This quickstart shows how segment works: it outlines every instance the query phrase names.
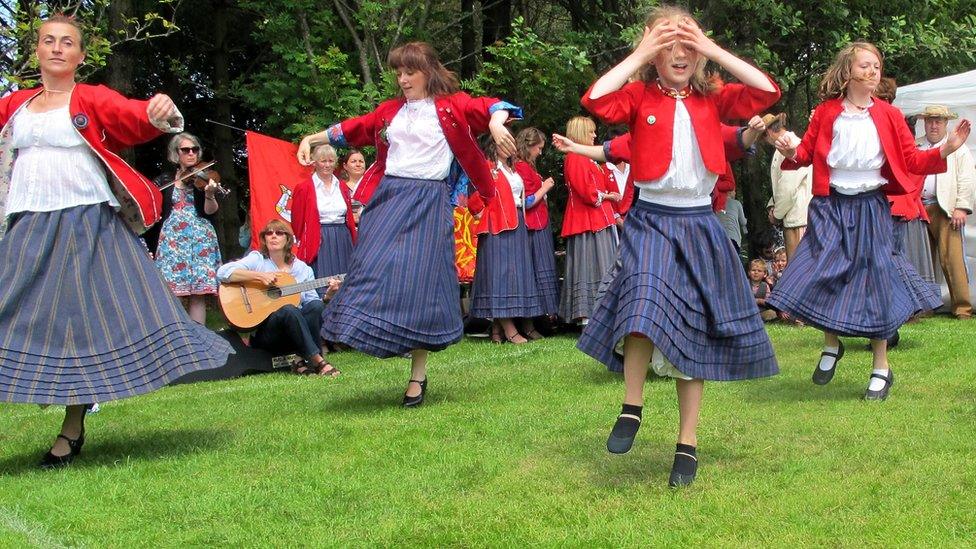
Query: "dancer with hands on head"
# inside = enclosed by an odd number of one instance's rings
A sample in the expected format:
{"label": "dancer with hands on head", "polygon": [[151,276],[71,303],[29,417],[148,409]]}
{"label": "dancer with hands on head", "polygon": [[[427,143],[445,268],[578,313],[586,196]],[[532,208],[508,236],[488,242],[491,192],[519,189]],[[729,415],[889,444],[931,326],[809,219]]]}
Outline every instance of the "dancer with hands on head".
{"label": "dancer with hands on head", "polygon": [[970,123],[964,120],[939,148],[919,151],[899,109],[874,97],[882,75],[882,54],[873,44],[856,41],[842,48],[825,74],[819,90],[823,102],[816,108],[799,146],[783,136],[775,144],[786,159],[781,166],[785,170],[813,164],[813,198],[810,204],[807,231],[775,288],[766,303],[824,331],[824,349],[812,376],[814,384],[823,385],[830,381],[845,350],[838,336],[870,338],[873,354],[873,368],[864,399],[884,400],[895,380],[887,359],[887,341],[921,305],[911,296],[910,275],[919,276],[901,255],[893,254],[893,237],[888,196],[904,195],[916,191],[918,175],[945,172],[947,156],[963,145],[970,132]]}
{"label": "dancer with hands on head", "polygon": [[396,73],[401,96],[381,103],[373,112],[341,122],[324,131],[304,138],[299,146],[298,159],[304,165],[311,163],[310,150],[315,145],[328,142],[337,147],[376,146],[376,160],[365,173],[353,197],[364,204],[359,236],[343,286],[326,308],[321,335],[325,340],[341,342],[363,352],[382,358],[411,354],[411,375],[402,404],[408,408],[423,403],[427,384],[426,369],[428,352],[442,349],[462,339],[462,323],[454,256],[452,189],[463,169],[481,196],[495,196],[491,168],[472,136],[490,131],[501,156],[508,157],[516,153],[515,140],[504,125],[510,116],[521,117],[521,108],[493,98],[477,98],[460,91],[456,75],[443,67],[434,49],[427,43],[411,42],[391,50],[387,62]]}
{"label": "dancer with hands on head", "polygon": [[[628,57],[596,81],[581,100],[584,106],[607,124],[628,124],[632,138],[632,177],[639,194],[625,220],[619,258],[620,267],[578,343],[579,348],[617,372],[623,369],[626,389],[623,407],[606,445],[612,453],[625,453],[631,448],[642,418],[643,387],[650,362],[657,373],[676,378],[680,423],[669,486],[691,484],[697,473],[697,426],[705,380],[735,380],[775,375],[779,368],[739,260],[711,208],[710,194],[726,164],[720,124],[722,118],[746,119],[775,103],[781,94],[769,76],[713,43],[685,9],[662,5],[649,15],[642,40]],[[716,62],[742,83],[728,83],[716,91],[703,71],[708,60]],[[638,81],[627,84],[629,76],[639,73]]]}

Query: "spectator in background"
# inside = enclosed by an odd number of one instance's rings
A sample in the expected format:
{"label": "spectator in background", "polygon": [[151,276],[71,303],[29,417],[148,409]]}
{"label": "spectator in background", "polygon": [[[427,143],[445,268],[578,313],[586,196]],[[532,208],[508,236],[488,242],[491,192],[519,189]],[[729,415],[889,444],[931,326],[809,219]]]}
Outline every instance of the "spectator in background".
{"label": "spectator in background", "polygon": [[748,234],[747,224],[742,204],[735,198],[736,194],[734,190],[728,192],[725,209],[716,213],[720,221],[722,226],[736,250],[737,255],[741,255],[742,243],[743,237]]}
{"label": "spectator in background", "polygon": [[351,148],[343,157],[340,163],[342,174],[342,178],[350,194],[351,200],[353,219],[356,225],[358,226],[363,204],[355,199],[354,196],[360,182],[366,170],[366,163],[364,155],[359,149]]}
{"label": "spectator in background", "polygon": [[[807,212],[812,196],[812,167],[805,167],[795,170],[781,170],[781,164],[785,158],[778,150],[774,152],[770,167],[770,174],[772,194],[768,209],[769,221],[773,226],[782,226],[786,257],[791,259],[805,231],[807,222]],[[800,139],[785,127],[785,114],[774,115],[768,114],[761,118],[765,131],[765,140],[771,145],[781,136],[788,135],[792,142],[798,144]]]}
{"label": "spectator in background", "polygon": [[771,289],[771,285],[766,281],[766,264],[764,260],[760,259],[755,259],[749,262],[748,277],[750,284],[750,289],[754,297],[762,319],[766,322],[773,320],[777,318],[777,313],[766,305],[765,300]]}

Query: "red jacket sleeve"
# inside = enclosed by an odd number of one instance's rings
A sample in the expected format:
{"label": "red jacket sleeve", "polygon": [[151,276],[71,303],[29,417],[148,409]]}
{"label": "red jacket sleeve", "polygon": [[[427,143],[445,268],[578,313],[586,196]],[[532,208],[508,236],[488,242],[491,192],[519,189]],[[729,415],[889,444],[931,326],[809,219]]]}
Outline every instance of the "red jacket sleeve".
{"label": "red jacket sleeve", "polygon": [[639,105],[642,89],[646,85],[642,82],[632,82],[620,89],[602,96],[597,99],[592,99],[590,95],[593,89],[593,85],[589,88],[581,99],[581,103],[587,110],[606,123],[613,124],[621,124],[628,123],[632,120]]}
{"label": "red jacket sleeve", "polygon": [[599,192],[605,188],[605,182],[597,180],[597,177],[604,177],[602,171],[590,160],[582,156],[570,153],[565,157],[564,166],[564,178],[571,191],[581,198],[583,202],[595,207],[600,203]]}
{"label": "red jacket sleeve", "polygon": [[96,112],[99,119],[103,121],[102,127],[106,134],[106,147],[115,151],[149,141],[163,134],[159,129],[152,125],[147,114],[148,100],[129,99],[112,89],[102,85],[94,86],[90,96],[92,105]]}
{"label": "red jacket sleeve", "polygon": [[809,166],[812,162],[817,139],[822,125],[826,110],[823,102],[814,111],[814,113],[797,149],[795,156],[791,159],[786,157],[781,166],[783,170],[794,170],[800,167]]}
{"label": "red jacket sleeve", "polygon": [[316,256],[318,251],[318,243],[310,231],[315,231],[316,228],[310,227],[308,222],[311,206],[310,201],[314,193],[314,188],[309,181],[304,181],[296,185],[293,194],[291,224],[296,237],[297,243],[293,250],[296,257],[306,263],[310,263]]}
{"label": "red jacket sleeve", "polygon": [[488,131],[488,124],[491,118],[491,114],[490,110],[491,106],[499,102],[498,98],[484,97],[472,97],[464,93],[458,93],[455,97],[474,135],[480,135]]}
{"label": "red jacket sleeve", "polygon": [[781,95],[779,87],[771,77],[765,75],[774,88],[774,91],[768,92],[739,83],[733,83],[725,84],[716,94],[716,102],[721,120],[738,119],[747,119],[770,107],[778,101]]}
{"label": "red jacket sleeve", "polygon": [[476,191],[472,190],[468,197],[467,206],[468,209],[473,216],[476,216],[480,214],[484,211],[486,205],[480,194]]}
{"label": "red jacket sleeve", "polygon": [[543,179],[540,174],[527,162],[522,161],[515,164],[515,171],[523,180],[526,196],[533,194],[541,188]]}
{"label": "red jacket sleeve", "polygon": [[390,103],[396,100],[392,100],[380,104],[375,111],[360,116],[348,119],[340,123],[341,133],[336,140],[333,135],[333,128],[329,130],[330,141],[333,145],[362,147],[376,145],[375,138],[377,132],[381,130],[379,126],[382,122],[382,117],[380,113],[391,109]]}
{"label": "red jacket sleeve", "polygon": [[606,160],[614,163],[621,162],[631,163],[631,134],[628,132],[612,139],[604,143],[604,153]]}

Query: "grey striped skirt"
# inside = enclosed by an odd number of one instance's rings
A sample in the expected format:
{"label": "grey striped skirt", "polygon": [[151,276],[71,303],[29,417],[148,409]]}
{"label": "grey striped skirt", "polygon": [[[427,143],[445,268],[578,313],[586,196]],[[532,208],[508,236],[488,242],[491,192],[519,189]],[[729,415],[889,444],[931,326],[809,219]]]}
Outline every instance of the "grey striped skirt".
{"label": "grey striped skirt", "polygon": [[637,200],[627,216],[622,234],[619,262],[616,271],[578,343],[578,348],[616,372],[623,370],[622,340],[630,334],[637,333],[648,337],[663,357],[687,377],[712,380],[735,380],[770,376],[778,373],[777,361],[744,272],[730,241],[710,206],[691,208],[675,208]]}
{"label": "grey striped skirt", "polygon": [[615,227],[611,226],[596,232],[587,232],[567,237],[566,242],[567,249],[565,273],[560,300],[559,314],[566,323],[581,318],[589,318],[596,309],[601,282],[613,266],[617,256],[618,244]]}
{"label": "grey striped skirt", "polygon": [[475,274],[472,289],[471,315],[477,318],[532,318],[543,314],[523,213],[518,211],[519,225],[514,229],[494,234],[487,233],[479,235]]}
{"label": "grey striped skirt", "polygon": [[53,211],[16,214],[4,239],[0,243],[0,380],[0,401],[27,403],[75,405],[114,400],[149,392],[193,371],[223,366],[232,350],[228,343],[206,328],[190,320],[156,268],[138,237],[132,233],[106,203]]}
{"label": "grey striped skirt", "polygon": [[440,350],[460,340],[462,335],[460,292],[455,263],[453,210],[450,204],[450,190],[446,182],[385,176],[362,213],[358,239],[344,283],[327,307],[323,317],[322,338],[328,341],[340,342],[360,351],[381,358],[398,356],[415,349]]}
{"label": "grey striped skirt", "polygon": [[[920,311],[934,310],[942,305],[941,290],[935,282],[934,271],[926,224],[920,219],[906,222],[893,218],[893,248],[895,264],[902,279],[909,289],[909,293],[913,301],[913,308]],[[926,277],[918,267],[927,268],[928,273]]]}
{"label": "grey striped skirt", "polygon": [[[322,224],[320,229],[321,241],[313,266],[314,275],[318,278],[347,273],[353,249],[352,237],[345,222],[333,224]],[[326,289],[322,288],[318,292],[323,295]]]}

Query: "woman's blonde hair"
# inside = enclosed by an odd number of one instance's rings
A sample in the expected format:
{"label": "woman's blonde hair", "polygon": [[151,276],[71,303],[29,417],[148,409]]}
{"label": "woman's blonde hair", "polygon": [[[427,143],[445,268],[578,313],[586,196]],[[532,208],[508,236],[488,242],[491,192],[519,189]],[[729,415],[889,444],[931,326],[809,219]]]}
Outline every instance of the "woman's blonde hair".
{"label": "woman's blonde hair", "polygon": [[293,251],[295,240],[294,232],[290,224],[280,219],[271,219],[261,231],[259,242],[260,243],[259,250],[262,255],[268,259],[270,255],[266,240],[266,236],[270,231],[277,230],[287,232],[286,242],[284,248],[284,260],[286,264],[292,264],[295,258]]}
{"label": "woman's blonde hair", "polygon": [[[652,30],[659,20],[665,19],[679,21],[684,18],[690,19],[700,28],[704,29],[698,20],[693,17],[690,12],[678,6],[662,4],[650,12],[645,21],[645,26]],[[704,56],[700,56],[690,81],[690,85],[695,91],[707,95],[715,91],[718,86],[718,81],[706,75],[704,70],[708,60]],[[657,69],[653,63],[648,63],[641,68],[638,73],[638,78],[645,83],[654,83],[658,77]]]}
{"label": "woman's blonde hair", "polygon": [[82,52],[86,52],[86,44],[84,24],[74,16],[70,16],[60,12],[57,12],[42,20],[37,29],[37,40],[39,43],[41,36],[40,32],[45,23],[57,23],[70,25],[76,29],[79,35],[79,47]]}
{"label": "woman's blonde hair", "polygon": [[750,272],[753,268],[759,268],[766,271],[766,262],[761,259],[754,259],[749,262],[749,268]]}
{"label": "woman's blonde hair", "polygon": [[338,156],[335,148],[328,144],[319,144],[312,149],[310,156],[312,160],[323,160],[329,156],[338,162]]}
{"label": "woman's blonde hair", "polygon": [[845,95],[851,79],[851,69],[858,51],[867,51],[876,55],[883,71],[883,56],[876,46],[867,42],[853,42],[841,49],[837,54],[833,62],[824,75],[820,85],[819,93],[822,100],[839,98]]}
{"label": "woman's blonde hair", "polygon": [[587,145],[592,144],[590,141],[590,133],[595,131],[596,127],[595,123],[590,117],[578,116],[570,119],[567,124],[565,136],[576,143]]}

